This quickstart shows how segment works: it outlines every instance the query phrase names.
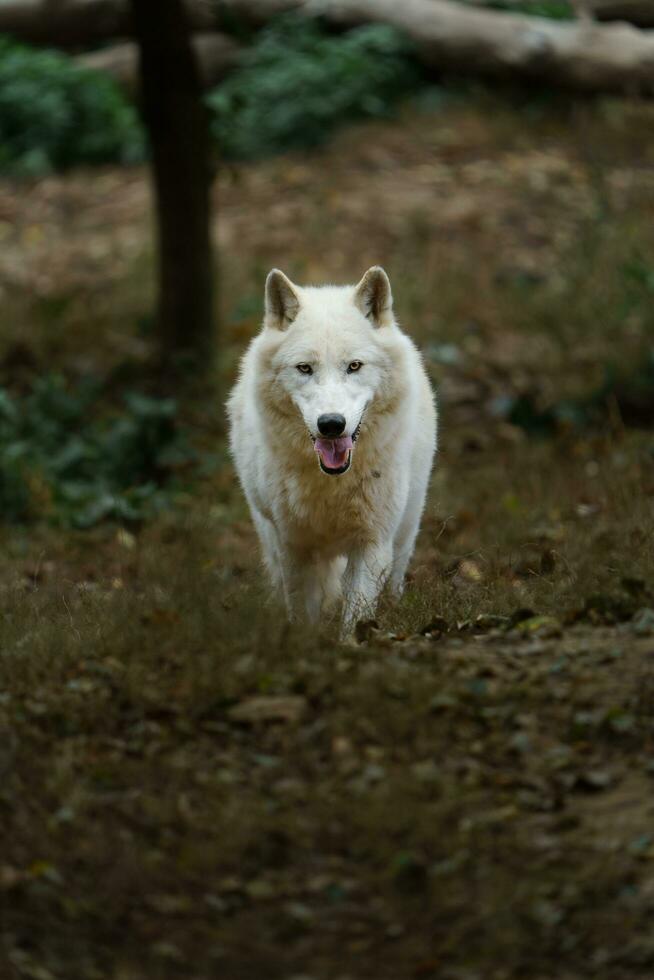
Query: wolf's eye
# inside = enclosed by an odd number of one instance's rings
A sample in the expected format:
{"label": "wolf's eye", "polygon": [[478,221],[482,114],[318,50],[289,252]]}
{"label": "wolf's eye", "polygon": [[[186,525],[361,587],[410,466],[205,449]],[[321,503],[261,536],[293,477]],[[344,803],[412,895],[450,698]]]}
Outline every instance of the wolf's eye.
{"label": "wolf's eye", "polygon": [[347,373],[353,373],[359,371],[362,366],[362,362],[357,360],[350,362],[347,369]]}
{"label": "wolf's eye", "polygon": [[311,375],[313,373],[313,369],[310,364],[305,363],[301,363],[296,366],[298,371],[303,374],[307,375]]}

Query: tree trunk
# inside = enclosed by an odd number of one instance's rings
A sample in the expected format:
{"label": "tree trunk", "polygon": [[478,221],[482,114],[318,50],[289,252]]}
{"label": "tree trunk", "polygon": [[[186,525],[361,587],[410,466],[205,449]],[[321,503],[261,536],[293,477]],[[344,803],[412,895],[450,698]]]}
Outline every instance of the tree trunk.
{"label": "tree trunk", "polygon": [[188,19],[182,0],[131,0],[134,29],[140,48],[140,76],[143,114],[151,146],[159,246],[159,281],[158,326],[162,364],[170,370],[192,364],[198,367],[208,366],[214,340],[213,271],[210,225],[211,151],[207,114],[201,96],[201,82],[191,43]]}

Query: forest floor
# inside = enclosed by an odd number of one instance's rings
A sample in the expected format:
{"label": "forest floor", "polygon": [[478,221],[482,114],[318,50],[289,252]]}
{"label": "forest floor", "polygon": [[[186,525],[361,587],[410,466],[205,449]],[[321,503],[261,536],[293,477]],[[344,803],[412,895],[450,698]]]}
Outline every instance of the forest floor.
{"label": "forest floor", "polygon": [[[348,644],[287,626],[261,579],[253,530],[226,455],[222,402],[203,388],[183,401],[181,420],[206,466],[189,475],[174,507],[144,524],[71,530],[57,524],[42,486],[34,490],[43,512],[0,530],[5,560],[0,580],[0,977],[36,980],[413,980],[552,980],[650,978],[654,975],[654,385],[650,357],[654,292],[654,148],[651,107],[612,101],[566,104],[480,93],[430,114],[408,110],[398,122],[344,130],[322,151],[224,172],[216,189],[222,321],[220,384],[231,383],[239,353],[259,323],[264,275],[274,264],[301,281],[354,281],[374,262],[390,271],[399,319],[420,343],[440,395],[442,447],[406,594]],[[57,176],[28,185],[0,182],[0,379],[17,396],[39,375],[58,370],[72,387],[89,375],[103,378],[107,403],[126,387],[150,386],[152,271],[148,187],[142,169]]]}

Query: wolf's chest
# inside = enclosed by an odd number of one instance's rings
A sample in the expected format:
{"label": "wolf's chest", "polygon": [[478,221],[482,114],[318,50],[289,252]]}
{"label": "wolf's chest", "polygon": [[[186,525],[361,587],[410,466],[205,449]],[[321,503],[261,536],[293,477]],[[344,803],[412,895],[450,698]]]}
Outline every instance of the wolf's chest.
{"label": "wolf's chest", "polygon": [[377,524],[379,504],[375,486],[379,481],[375,476],[353,472],[335,477],[316,472],[311,480],[300,479],[288,481],[284,502],[285,522],[292,536],[310,547],[339,553],[343,548],[367,541],[373,528]]}

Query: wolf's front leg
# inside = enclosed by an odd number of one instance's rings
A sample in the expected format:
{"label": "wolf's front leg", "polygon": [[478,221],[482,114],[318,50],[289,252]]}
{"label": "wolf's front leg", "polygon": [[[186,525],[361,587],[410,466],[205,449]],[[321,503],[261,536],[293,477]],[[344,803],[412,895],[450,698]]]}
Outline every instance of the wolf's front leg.
{"label": "wolf's front leg", "polygon": [[350,554],[343,582],[343,597],[344,601],[342,627],[342,636],[349,636],[359,620],[373,617],[376,609],[377,601],[389,575],[392,563],[392,543],[380,543],[360,549]]}
{"label": "wolf's front leg", "polygon": [[283,558],[282,565],[282,578],[284,582],[284,594],[289,620],[294,621],[304,621],[313,626],[319,622],[321,613],[323,598],[323,592],[319,569],[315,564],[303,561],[297,555],[286,553]]}

